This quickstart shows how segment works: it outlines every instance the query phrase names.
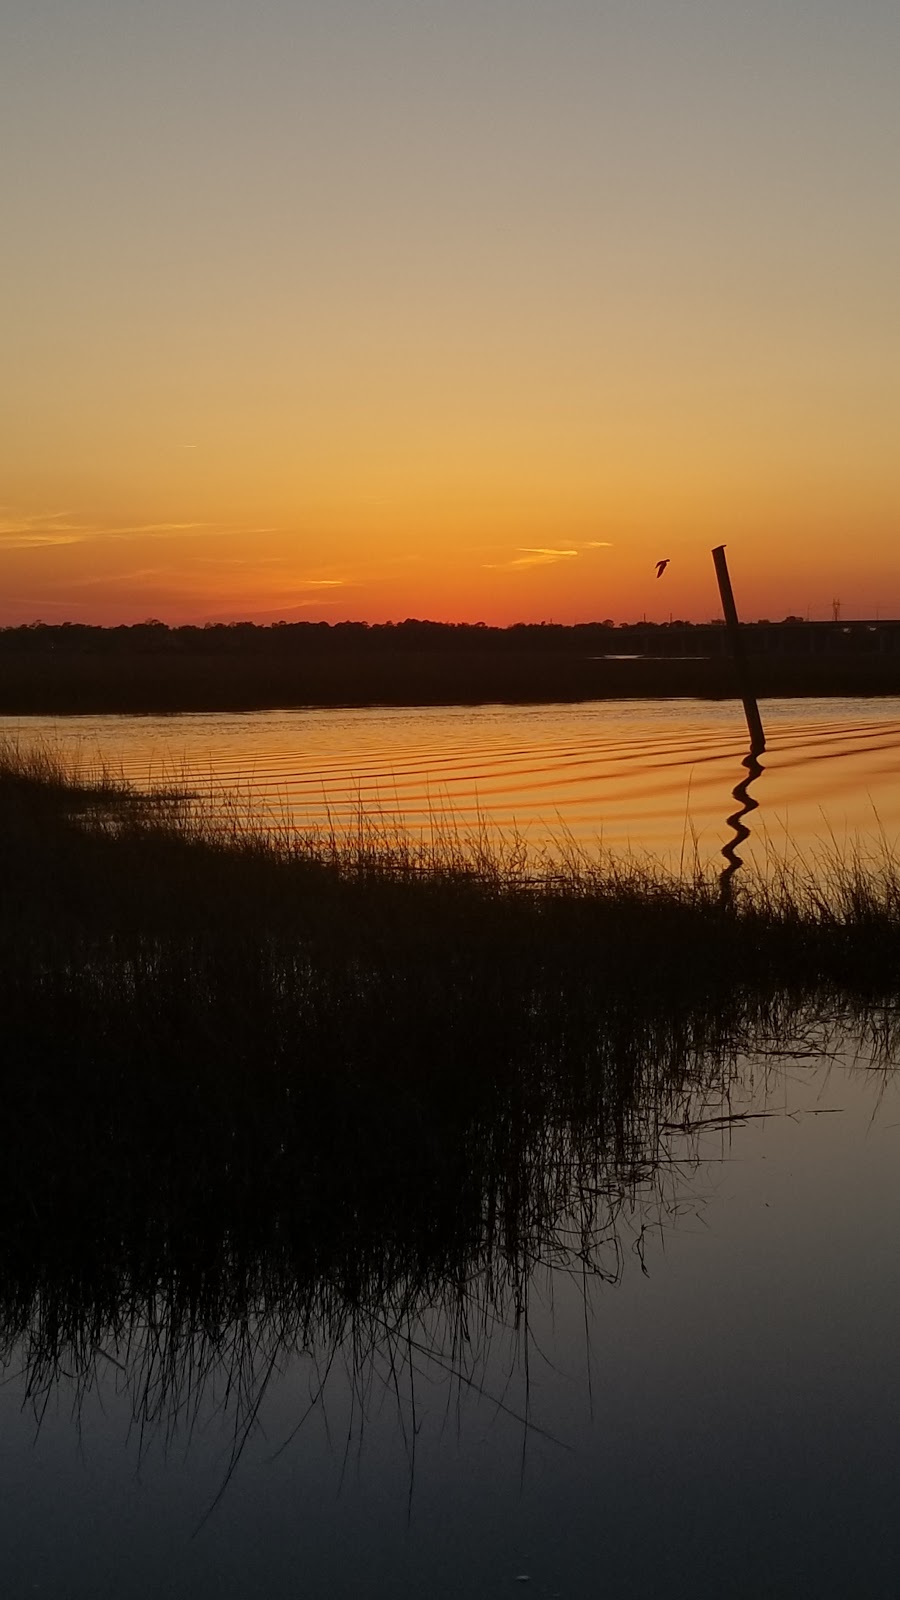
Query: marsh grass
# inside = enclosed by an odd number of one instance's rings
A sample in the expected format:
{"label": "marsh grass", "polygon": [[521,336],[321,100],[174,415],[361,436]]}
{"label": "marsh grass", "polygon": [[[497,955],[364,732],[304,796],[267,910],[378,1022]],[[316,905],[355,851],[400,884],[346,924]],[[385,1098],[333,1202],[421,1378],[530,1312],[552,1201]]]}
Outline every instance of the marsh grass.
{"label": "marsh grass", "polygon": [[827,1048],[830,1027],[867,1028],[881,1059],[895,1059],[900,956],[900,876],[897,860],[845,854],[822,879],[799,864],[738,883],[728,902],[700,871],[678,879],[638,860],[590,859],[568,840],[537,862],[517,839],[498,851],[487,838],[437,829],[418,841],[357,820],[355,827],[305,835],[257,828],[239,800],[214,812],[178,786],[140,795],[109,772],[70,771],[46,752],[29,754],[0,749],[0,973],[4,1095],[0,1142],[0,1356],[24,1360],[29,1395],[38,1410],[64,1371],[88,1386],[121,1365],[140,1421],[185,1420],[234,1365],[238,1448],[271,1372],[298,1349],[393,1370],[403,1341],[425,1361],[436,1317],[450,1335],[428,1355],[473,1382],[473,1330],[524,1316],[535,1270],[556,1264],[616,1276],[618,1226],[643,1195],[663,1207],[673,1133],[722,1115],[742,1060],[767,1050]]}

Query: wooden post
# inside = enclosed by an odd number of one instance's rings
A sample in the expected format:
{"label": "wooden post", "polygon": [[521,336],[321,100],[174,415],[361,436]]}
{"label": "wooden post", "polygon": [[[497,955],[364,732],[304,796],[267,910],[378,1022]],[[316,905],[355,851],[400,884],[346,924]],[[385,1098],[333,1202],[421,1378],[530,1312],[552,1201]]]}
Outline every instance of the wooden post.
{"label": "wooden post", "polygon": [[750,736],[750,754],[756,756],[765,750],[765,736],[756,699],[751,687],[748,663],[745,654],[735,602],[725,555],[725,546],[721,545],[712,551],[722,606],[745,715]]}

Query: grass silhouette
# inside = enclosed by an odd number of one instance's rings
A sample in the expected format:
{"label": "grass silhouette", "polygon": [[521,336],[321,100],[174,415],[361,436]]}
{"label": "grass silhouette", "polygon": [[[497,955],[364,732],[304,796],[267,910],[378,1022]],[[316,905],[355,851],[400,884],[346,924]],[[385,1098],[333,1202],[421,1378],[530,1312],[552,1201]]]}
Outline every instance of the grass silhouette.
{"label": "grass silhouette", "polygon": [[422,1319],[441,1309],[454,1333],[447,1360],[466,1331],[523,1307],[535,1265],[565,1259],[602,1274],[621,1208],[663,1174],[670,1132],[719,1113],[744,1055],[825,1038],[830,1019],[867,1029],[883,1058],[894,1050],[900,950],[900,876],[893,860],[842,859],[823,879],[797,863],[764,881],[738,882],[727,902],[702,874],[681,882],[639,862],[591,861],[565,850],[540,876],[517,847],[500,854],[449,835],[419,845],[360,825],[351,836],[261,835],[240,812],[214,826],[185,792],[139,794],[107,775],[69,772],[49,755],[0,752],[0,1001],[4,1040],[4,1115],[0,1128],[0,1353],[22,1356],[37,1407],[64,1371],[89,1384],[99,1364],[122,1363],[143,1421],[191,1410],[202,1377],[238,1363],[242,1429],[267,1371],[296,1348],[367,1352],[424,1335]]}

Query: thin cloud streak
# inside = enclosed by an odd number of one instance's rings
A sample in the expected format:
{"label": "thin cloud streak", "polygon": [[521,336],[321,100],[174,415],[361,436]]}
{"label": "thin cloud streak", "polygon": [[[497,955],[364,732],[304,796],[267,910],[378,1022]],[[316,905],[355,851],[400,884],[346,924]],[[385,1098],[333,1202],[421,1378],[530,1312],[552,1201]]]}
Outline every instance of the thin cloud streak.
{"label": "thin cloud streak", "polygon": [[12,530],[0,529],[0,551],[9,551],[60,547],[64,546],[79,545],[85,542],[81,536],[75,534],[31,533],[20,530]]}
{"label": "thin cloud streak", "polygon": [[224,612],[204,615],[201,621],[211,623],[229,623],[238,620],[245,620],[266,623],[287,620],[297,612],[313,609],[333,608],[342,604],[339,600],[313,598],[305,601],[296,601],[277,607],[247,607],[241,615],[234,610]]}
{"label": "thin cloud streak", "polygon": [[49,513],[32,517],[0,519],[0,552],[27,549],[52,548],[65,545],[97,545],[105,541],[124,542],[141,539],[206,539],[231,536],[250,537],[277,533],[281,530],[274,526],[237,527],[193,521],[187,522],[167,521],[106,527],[88,526],[82,521],[63,521],[71,513]]}
{"label": "thin cloud streak", "polygon": [[610,541],[578,541],[567,547],[516,547],[519,553],[514,557],[503,562],[483,563],[485,570],[519,570],[576,559],[586,551],[611,547]]}

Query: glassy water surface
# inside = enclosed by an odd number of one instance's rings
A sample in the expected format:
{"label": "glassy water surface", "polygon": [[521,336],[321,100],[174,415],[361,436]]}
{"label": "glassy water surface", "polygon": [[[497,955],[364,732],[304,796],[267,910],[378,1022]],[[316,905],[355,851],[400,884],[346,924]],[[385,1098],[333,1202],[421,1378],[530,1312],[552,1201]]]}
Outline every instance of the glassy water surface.
{"label": "glassy water surface", "polygon": [[[749,776],[742,765],[748,743],[741,707],[733,703],[658,700],[567,706],[313,710],[167,716],[4,719],[0,729],[27,743],[36,738],[92,761],[98,756],[139,784],[182,778],[200,793],[236,792],[242,803],[277,826],[350,826],[360,811],[378,822],[427,837],[435,830],[519,834],[536,850],[570,839],[587,848],[648,853],[672,866],[713,861],[732,834],[733,788]],[[762,706],[768,746],[749,788],[751,836],[741,852],[747,861],[862,847],[893,848],[900,833],[900,699],[773,701]]]}
{"label": "glassy water surface", "polygon": [[[878,1597],[896,1594],[900,1552],[900,1378],[895,1349],[900,1300],[900,1085],[894,996],[851,1014],[828,996],[776,1023],[725,1022],[720,1046],[690,1046],[637,1014],[630,1034],[610,996],[610,1019],[590,1021],[605,1068],[583,1113],[548,1096],[539,1119],[511,1094],[488,1124],[462,1106],[422,1135],[434,1141],[433,1181],[420,1208],[390,1201],[411,1185],[385,1186],[374,1240],[365,1206],[367,1172],[328,1172],[327,1200],[298,1238],[274,1223],[270,1237],[204,1217],[202,1250],[187,1220],[137,1216],[127,1194],[101,1229],[110,1257],[42,1232],[38,1207],[25,1253],[7,1229],[0,1292],[0,1527],[4,1594],[70,1600],[241,1597],[541,1596]],[[521,830],[535,847],[560,837],[653,853],[675,866],[694,850],[713,863],[730,835],[745,747],[738,707],[646,701],[612,706],[269,713],[240,716],[7,721],[6,731],[106,762],[140,784],[185,778],[214,805],[225,789],[277,825],[351,821],[360,806],[413,832],[441,825]],[[892,845],[899,831],[900,701],[826,701],[764,706],[769,746],[748,797],[758,800],[744,854]],[[363,1169],[380,1130],[366,1123],[350,1142]],[[31,1179],[24,1168],[15,1181],[27,1205]]]}
{"label": "glassy water surface", "polygon": [[516,1177],[529,1237],[485,1215],[451,1272],[424,1235],[407,1249],[401,1220],[368,1281],[351,1288],[322,1259],[297,1276],[253,1266],[233,1239],[218,1259],[150,1271],[139,1262],[113,1280],[45,1272],[29,1307],[2,1291],[4,1385],[0,1391],[0,1503],[6,1595],[81,1600],[189,1597],[532,1596],[885,1596],[896,1593],[900,1540],[900,1371],[895,1357],[900,1294],[896,1223],[900,1201],[900,1086],[881,1046],[849,1029],[810,1027],[795,1049],[691,1066],[681,1085],[640,1108],[641,1137],[627,1155],[602,1157],[548,1124]]}

